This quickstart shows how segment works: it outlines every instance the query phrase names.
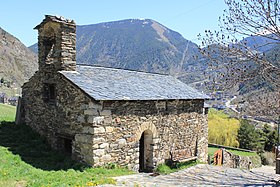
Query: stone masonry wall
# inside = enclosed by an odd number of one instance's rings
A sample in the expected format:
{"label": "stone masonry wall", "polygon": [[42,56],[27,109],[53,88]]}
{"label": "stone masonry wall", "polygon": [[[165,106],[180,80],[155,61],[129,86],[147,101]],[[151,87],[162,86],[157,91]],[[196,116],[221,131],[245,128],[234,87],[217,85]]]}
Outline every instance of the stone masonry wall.
{"label": "stone masonry wall", "polygon": [[182,159],[191,157],[198,156],[199,160],[206,162],[208,142],[207,139],[208,134],[207,117],[203,112],[203,100],[189,100],[181,101],[175,100],[173,101],[101,101],[99,105],[95,105],[89,108],[84,112],[89,119],[93,119],[92,123],[93,139],[93,156],[94,165],[102,165],[108,163],[117,163],[120,165],[127,166],[135,170],[139,170],[139,141],[143,132],[147,130],[152,132],[153,166],[162,163],[166,160],[171,158],[171,153],[173,157],[178,157]]}
{"label": "stone masonry wall", "polygon": [[[27,125],[31,126],[34,130],[47,139],[49,143],[54,149],[63,150],[63,144],[62,139],[65,138],[72,140],[72,146],[73,158],[84,161],[90,164],[92,163],[92,135],[88,134],[91,132],[85,132],[82,137],[78,136],[85,131],[83,130],[86,126],[91,124],[87,123],[87,119],[83,115],[85,107],[91,100],[90,98],[68,81],[61,75],[56,73],[50,73],[41,71],[36,73],[31,79],[30,81],[23,86],[22,107],[21,111],[24,120]],[[46,102],[43,98],[43,85],[46,83],[55,83],[56,96],[55,102]]]}
{"label": "stone masonry wall", "polygon": [[[60,18],[49,16],[38,26],[35,28],[39,30],[38,43],[39,69],[42,69],[52,71],[62,70],[71,71],[76,71],[76,26],[74,21],[68,20],[69,21],[60,20]],[[49,19],[54,19],[54,21],[49,21]]]}
{"label": "stone masonry wall", "polygon": [[[207,119],[207,115],[203,111],[203,100],[167,101],[95,101],[91,99],[83,92],[59,74],[52,74],[42,71],[36,73],[29,83],[25,84],[23,88],[23,97],[25,116],[25,122],[43,136],[47,138],[48,142],[56,149],[63,150],[61,139],[65,137],[72,139],[72,157],[94,166],[98,166],[110,163],[115,163],[135,170],[139,170],[139,141],[143,132],[147,130],[152,131],[153,166],[170,159],[172,154],[173,158],[188,158],[197,155],[200,160],[206,162],[207,156],[207,138],[208,134]],[[56,82],[56,104],[43,102],[42,93],[42,86],[45,81],[50,82]]]}
{"label": "stone masonry wall", "polygon": [[223,151],[223,166],[234,168],[238,168],[247,169],[252,168],[261,167],[261,160],[260,156],[257,155],[253,156],[244,156],[236,155],[230,152],[225,149]]}

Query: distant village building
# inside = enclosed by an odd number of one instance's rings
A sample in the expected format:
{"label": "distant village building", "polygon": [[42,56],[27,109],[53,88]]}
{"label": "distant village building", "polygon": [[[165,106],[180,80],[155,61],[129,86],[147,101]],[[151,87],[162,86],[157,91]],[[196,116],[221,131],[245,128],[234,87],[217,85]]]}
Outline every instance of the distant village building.
{"label": "distant village building", "polygon": [[8,98],[6,94],[7,93],[0,93],[0,103],[5,104],[8,102]]}
{"label": "distant village building", "polygon": [[22,97],[20,109],[20,121],[25,123],[47,139],[52,147],[70,154],[74,159],[79,160],[94,166],[100,166],[110,163],[114,163],[138,171],[150,171],[157,165],[168,160],[183,161],[196,158],[206,163],[207,158],[208,136],[207,113],[204,107],[204,100],[208,97],[171,76],[127,70],[76,64],[76,26],[73,20],[67,20],[61,17],[51,16],[46,16],[42,23],[35,27],[39,33],[38,47],[39,51],[39,69],[29,81],[23,85]]}
{"label": "distant village building", "polygon": [[18,99],[19,98],[15,96],[13,97],[8,98],[8,104],[10,105],[17,106]]}

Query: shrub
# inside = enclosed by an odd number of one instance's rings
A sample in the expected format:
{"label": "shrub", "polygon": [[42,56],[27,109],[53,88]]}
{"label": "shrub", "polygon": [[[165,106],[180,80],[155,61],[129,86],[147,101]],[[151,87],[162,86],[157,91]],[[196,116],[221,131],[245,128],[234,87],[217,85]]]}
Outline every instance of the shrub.
{"label": "shrub", "polygon": [[261,156],[262,164],[265,165],[275,165],[276,157],[275,153],[271,152],[265,152],[260,155]]}

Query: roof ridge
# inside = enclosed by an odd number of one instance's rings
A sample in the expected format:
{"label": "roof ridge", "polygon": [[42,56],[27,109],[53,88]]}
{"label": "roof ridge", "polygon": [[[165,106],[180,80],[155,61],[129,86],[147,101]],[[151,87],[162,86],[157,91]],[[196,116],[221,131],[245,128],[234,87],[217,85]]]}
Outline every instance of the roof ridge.
{"label": "roof ridge", "polygon": [[139,72],[143,73],[152,74],[161,75],[174,77],[175,79],[175,77],[169,74],[162,73],[152,72],[141,71],[141,70],[128,69],[113,67],[104,66],[100,65],[92,64],[78,64],[76,65],[83,66],[97,67],[111,69],[123,70],[135,72]]}

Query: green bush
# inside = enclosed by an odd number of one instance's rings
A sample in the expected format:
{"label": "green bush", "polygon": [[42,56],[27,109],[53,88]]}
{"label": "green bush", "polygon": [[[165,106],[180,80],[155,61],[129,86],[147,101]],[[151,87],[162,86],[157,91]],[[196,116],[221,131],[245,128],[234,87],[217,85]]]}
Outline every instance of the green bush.
{"label": "green bush", "polygon": [[276,157],[275,153],[269,152],[265,152],[260,154],[262,163],[264,165],[275,165]]}

